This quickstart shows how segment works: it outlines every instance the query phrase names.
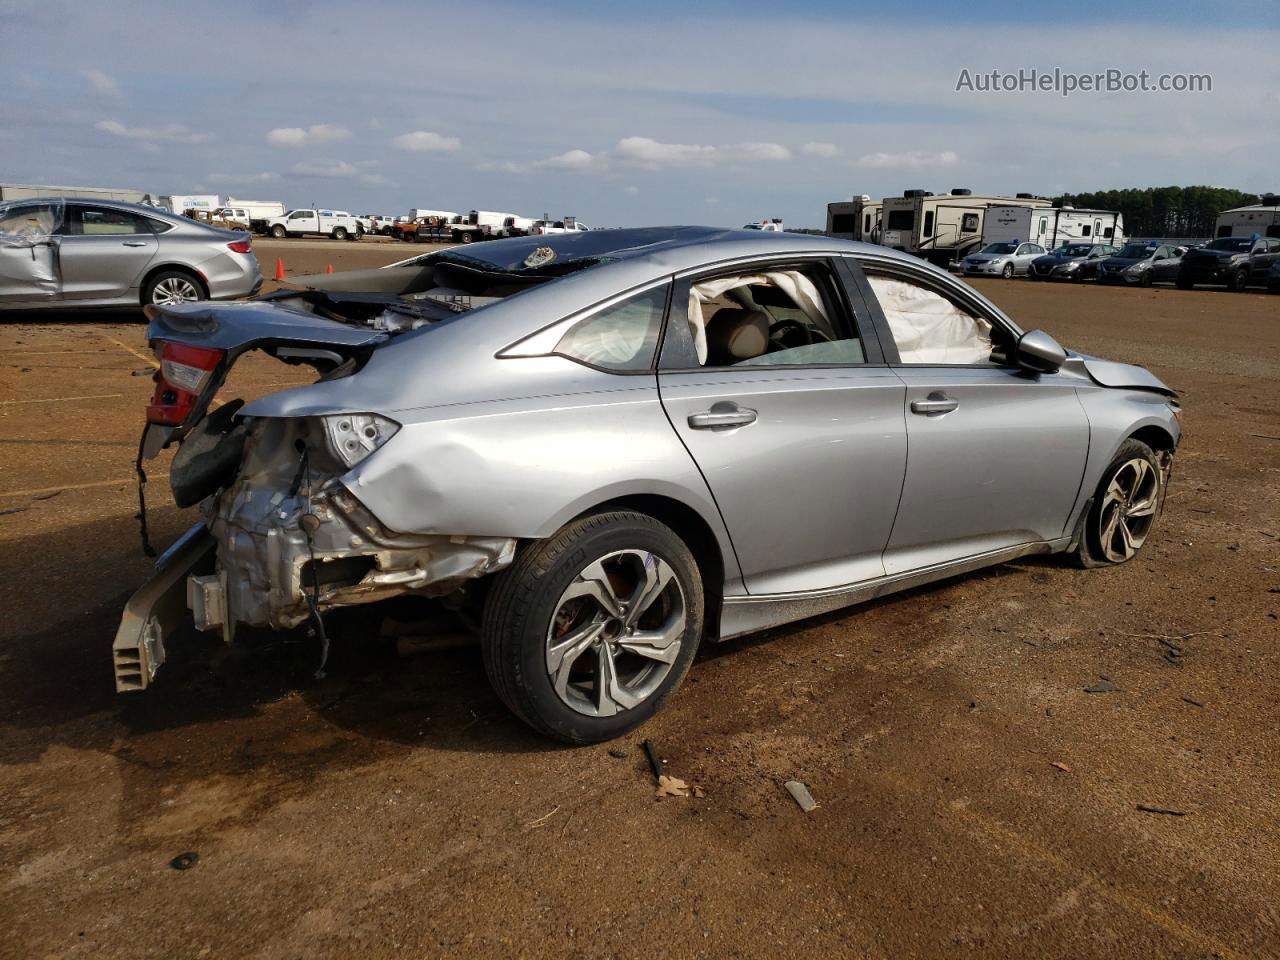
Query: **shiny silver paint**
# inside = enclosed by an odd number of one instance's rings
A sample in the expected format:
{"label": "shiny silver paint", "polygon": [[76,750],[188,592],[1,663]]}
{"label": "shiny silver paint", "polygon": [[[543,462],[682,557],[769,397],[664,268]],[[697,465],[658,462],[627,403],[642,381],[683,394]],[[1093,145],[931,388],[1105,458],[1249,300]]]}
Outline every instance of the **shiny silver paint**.
{"label": "shiny silver paint", "polygon": [[[321,480],[326,496],[347,495],[383,529],[398,536],[528,540],[548,537],[576,516],[624,499],[677,503],[709,531],[724,572],[710,591],[721,600],[718,636],[736,635],[1020,556],[1066,549],[1105,466],[1125,439],[1146,428],[1170,451],[1180,435],[1168,388],[1144,369],[1071,355],[1056,372],[1040,373],[1014,367],[881,365],[710,369],[615,375],[549,353],[565,326],[622,296],[710,268],[817,256],[892,267],[944,287],[1017,336],[1018,327],[971,287],[914,258],[875,246],[787,234],[675,228],[672,242],[547,283],[458,318],[406,333],[375,349],[359,373],[261,397],[242,411],[260,423],[333,414],[377,413],[402,425],[390,441],[346,473]],[[751,411],[741,425],[696,431],[689,418],[716,412]],[[246,330],[278,309],[260,303],[225,311]],[[169,319],[219,315],[226,307],[177,308]],[[370,332],[339,324],[351,341]]]}
{"label": "shiny silver paint", "polygon": [[[71,198],[60,200],[69,212],[76,204],[139,214],[168,225],[169,229],[156,234],[57,235],[51,238],[55,247],[59,281],[57,292],[43,291],[32,285],[29,296],[24,296],[20,285],[6,286],[0,299],[0,309],[139,306],[141,289],[150,277],[168,268],[199,275],[202,297],[217,300],[249,296],[261,287],[262,281],[255,255],[232,252],[226,244],[247,239],[246,233],[219,229],[153,207],[108,200]],[[17,202],[36,204],[47,201],[33,200]]]}

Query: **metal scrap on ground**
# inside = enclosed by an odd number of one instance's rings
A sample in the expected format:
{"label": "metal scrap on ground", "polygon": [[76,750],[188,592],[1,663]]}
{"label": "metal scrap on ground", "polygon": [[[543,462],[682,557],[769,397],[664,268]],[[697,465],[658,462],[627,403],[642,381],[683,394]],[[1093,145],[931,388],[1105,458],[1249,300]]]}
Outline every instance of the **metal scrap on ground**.
{"label": "metal scrap on ground", "polygon": [[789,780],[784,785],[802,811],[808,813],[815,809],[818,805],[805,784],[794,780]]}

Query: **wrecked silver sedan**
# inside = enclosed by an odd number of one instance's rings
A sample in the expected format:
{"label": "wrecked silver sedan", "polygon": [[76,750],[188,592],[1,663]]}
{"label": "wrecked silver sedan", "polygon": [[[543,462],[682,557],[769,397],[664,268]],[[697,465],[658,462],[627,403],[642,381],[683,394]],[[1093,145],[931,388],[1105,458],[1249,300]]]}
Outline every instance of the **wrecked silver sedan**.
{"label": "wrecked silver sedan", "polygon": [[[323,640],[326,611],[401,595],[434,596],[477,612],[485,666],[503,702],[536,730],[576,743],[615,737],[649,718],[680,683],[701,641],[726,639],[1029,554],[1066,552],[1086,566],[1121,563],[1136,555],[1153,530],[1180,430],[1175,394],[1145,369],[1069,354],[1044,332],[1025,333],[974,289],[925,263],[880,247],[791,234],[684,227],[605,231],[505,240],[429,254],[388,267],[312,279],[250,303],[150,308],[150,338],[160,364],[138,463],[177,443],[170,479],[178,506],[199,508],[203,520],[161,558],[154,577],[130,600],[114,645],[118,690],[150,685],[177,628],[186,619],[231,641],[241,625],[287,630],[307,625]],[[210,405],[235,360],[251,349],[317,370],[317,381],[253,401]]]}

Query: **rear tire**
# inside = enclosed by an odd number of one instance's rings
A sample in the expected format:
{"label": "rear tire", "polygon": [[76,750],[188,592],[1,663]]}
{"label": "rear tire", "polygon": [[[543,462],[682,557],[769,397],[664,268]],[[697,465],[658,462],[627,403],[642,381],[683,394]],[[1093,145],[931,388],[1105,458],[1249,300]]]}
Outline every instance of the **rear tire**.
{"label": "rear tire", "polygon": [[1102,475],[1080,533],[1074,559],[1082,566],[1088,568],[1121,564],[1134,558],[1149,538],[1161,509],[1165,493],[1164,478],[1157,456],[1149,444],[1130,438],[1123,443]]}
{"label": "rear tire", "polygon": [[648,720],[681,683],[694,658],[703,629],[704,603],[701,576],[690,550],[672,530],[648,515],[618,510],[574,520],[551,537],[525,546],[510,567],[496,576],[484,608],[481,644],[486,671],[500,699],[520,720],[547,736],[580,745],[619,737]]}
{"label": "rear tire", "polygon": [[331,235],[332,239],[341,241],[347,239],[348,235],[348,231],[343,227],[339,226],[334,229]]}
{"label": "rear tire", "polygon": [[187,272],[178,270],[163,270],[151,277],[143,286],[140,296],[141,305],[171,305],[196,302],[207,299],[207,295],[200,281],[193,275]]}

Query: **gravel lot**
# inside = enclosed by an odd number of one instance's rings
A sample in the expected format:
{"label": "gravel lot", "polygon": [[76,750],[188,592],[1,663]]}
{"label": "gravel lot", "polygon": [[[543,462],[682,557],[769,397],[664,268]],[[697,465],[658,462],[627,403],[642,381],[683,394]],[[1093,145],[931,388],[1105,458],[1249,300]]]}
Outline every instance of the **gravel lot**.
{"label": "gravel lot", "polygon": [[[507,715],[490,691],[473,647],[400,657],[376,640],[378,617],[352,617],[325,681],[305,680],[315,652],[302,644],[228,653],[204,638],[166,668],[151,694],[116,698],[108,653],[121,605],[149,568],[138,548],[131,464],[151,383],[144,327],[134,313],[3,317],[0,340],[0,957],[678,957],[1280,957],[1280,803],[1276,792],[1280,610],[1280,296],[976,281],[1025,328],[1042,327],[1075,349],[1147,365],[1183,394],[1186,432],[1165,514],[1140,560],[1120,569],[1088,572],[1034,558],[704,651],[680,694],[644,731],[610,747],[567,749],[539,739]],[[267,275],[280,255],[292,274],[373,266],[429,249],[405,244],[254,241]],[[674,774],[705,788],[706,798],[657,800],[639,742],[651,737]],[[258,356],[242,362],[228,387],[252,396],[301,379],[299,372]],[[191,521],[169,504],[162,460],[150,489],[154,541],[165,545]],[[803,815],[781,785],[792,777],[808,784],[820,806]],[[190,850],[200,859],[181,872],[169,860]],[[1103,675],[1119,690],[1085,693]]]}

